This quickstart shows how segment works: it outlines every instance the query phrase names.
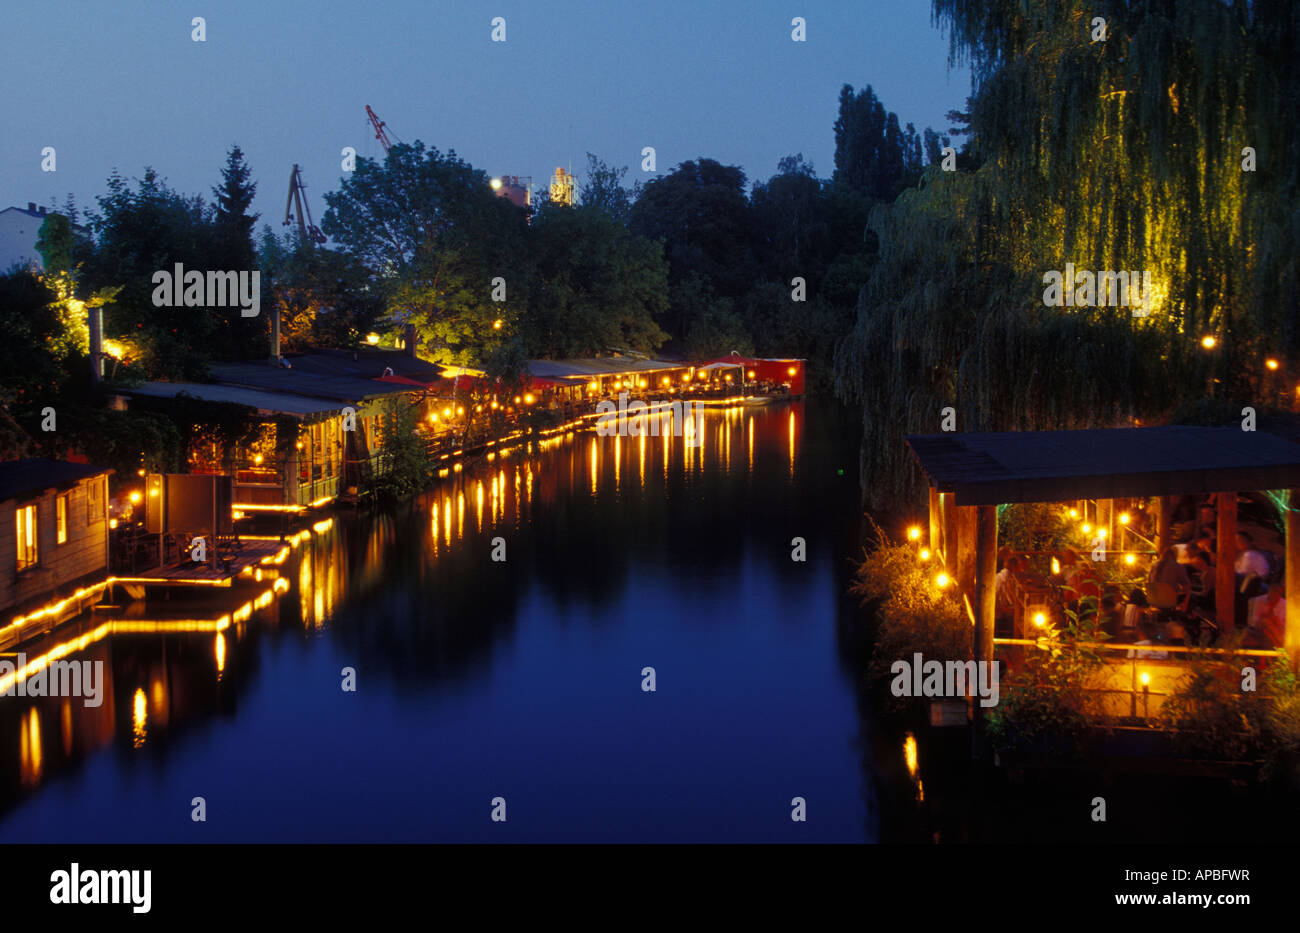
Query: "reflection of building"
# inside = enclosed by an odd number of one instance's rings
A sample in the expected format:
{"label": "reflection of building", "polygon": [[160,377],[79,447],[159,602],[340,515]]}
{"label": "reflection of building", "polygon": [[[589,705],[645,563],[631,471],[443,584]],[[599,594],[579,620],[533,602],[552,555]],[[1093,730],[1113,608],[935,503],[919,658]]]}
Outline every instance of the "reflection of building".
{"label": "reflection of building", "polygon": [[574,177],[566,172],[563,167],[557,167],[550,183],[550,202],[570,205],[574,204],[575,196]]}
{"label": "reflection of building", "polygon": [[0,610],[22,609],[74,591],[77,585],[105,573],[108,561],[108,526],[106,476],[113,471],[88,465],[41,459],[30,459],[0,463]]}

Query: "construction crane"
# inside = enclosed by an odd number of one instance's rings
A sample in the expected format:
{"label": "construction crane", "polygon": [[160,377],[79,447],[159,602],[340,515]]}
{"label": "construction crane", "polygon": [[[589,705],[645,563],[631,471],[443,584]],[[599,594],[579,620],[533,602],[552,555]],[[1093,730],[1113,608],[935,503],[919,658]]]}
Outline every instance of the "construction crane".
{"label": "construction crane", "polygon": [[386,153],[391,149],[392,143],[385,128],[386,123],[380,120],[368,104],[365,109],[370,122],[375,130],[375,138],[380,141]]}
{"label": "construction crane", "polygon": [[305,195],[305,186],[302,180],[299,164],[294,164],[291,174],[284,221],[283,225],[288,226],[293,222],[292,215],[296,213],[296,220],[302,239],[309,247],[326,242],[326,237],[314,223],[310,213],[309,204]]}

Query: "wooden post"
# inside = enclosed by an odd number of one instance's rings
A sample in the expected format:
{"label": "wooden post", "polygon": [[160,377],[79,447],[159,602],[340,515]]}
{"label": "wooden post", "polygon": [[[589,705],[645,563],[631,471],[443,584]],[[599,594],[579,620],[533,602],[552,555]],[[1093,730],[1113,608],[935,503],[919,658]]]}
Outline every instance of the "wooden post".
{"label": "wooden post", "polygon": [[941,508],[943,520],[943,559],[945,567],[950,574],[956,575],[956,554],[958,547],[957,516],[957,509],[955,505],[955,493],[941,493]]}
{"label": "wooden post", "polygon": [[972,507],[976,521],[976,558],[974,562],[974,605],[976,620],[974,638],[975,660],[993,662],[994,639],[997,544],[997,507],[992,505]]}
{"label": "wooden post", "polygon": [[1300,489],[1291,489],[1289,493],[1289,508],[1285,515],[1285,570],[1286,610],[1284,648],[1288,652],[1293,671],[1300,665],[1300,511]]}
{"label": "wooden post", "polygon": [[1234,567],[1236,555],[1237,509],[1237,493],[1233,491],[1216,493],[1217,552],[1216,593],[1216,619],[1221,631],[1230,631],[1234,625],[1234,604],[1236,589]]}
{"label": "wooden post", "polygon": [[1157,552],[1156,561],[1162,555],[1165,549],[1172,543],[1171,535],[1172,506],[1170,496],[1158,496],[1158,511],[1155,543]]}
{"label": "wooden post", "polygon": [[[975,662],[994,663],[994,642],[997,554],[997,506],[982,506],[970,508],[975,514],[975,528],[974,595],[972,601],[975,620],[973,635],[973,653]],[[986,750],[984,709],[978,705],[978,700],[971,699],[971,751],[973,761],[985,757]]]}
{"label": "wooden post", "polygon": [[936,554],[942,550],[941,535],[941,526],[942,514],[940,500],[940,494],[936,488],[929,486],[929,549]]}
{"label": "wooden post", "polygon": [[957,530],[956,581],[962,593],[974,603],[975,597],[977,529],[977,506],[958,506],[957,510]]}
{"label": "wooden post", "polygon": [[280,505],[297,505],[299,476],[299,460],[300,452],[297,445],[300,428],[299,421],[282,418],[276,421],[275,459],[281,471],[282,495]]}

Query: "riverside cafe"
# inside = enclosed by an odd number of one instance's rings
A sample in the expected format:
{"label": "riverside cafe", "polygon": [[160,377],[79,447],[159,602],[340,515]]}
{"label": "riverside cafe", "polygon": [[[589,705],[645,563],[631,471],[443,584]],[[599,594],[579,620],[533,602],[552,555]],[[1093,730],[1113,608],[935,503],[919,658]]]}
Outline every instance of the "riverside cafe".
{"label": "riverside cafe", "polygon": [[[1300,658],[1300,445],[1277,435],[1231,427],[1172,426],[1067,431],[964,433],[907,436],[906,440],[929,486],[928,550],[938,565],[936,578],[955,583],[974,627],[974,660],[992,662],[995,655],[1036,643],[1031,637],[994,638],[999,507],[1007,503],[1056,503],[1064,510],[1091,503],[1097,525],[1114,529],[1136,500],[1149,500],[1155,513],[1155,553],[1174,545],[1171,516],[1175,498],[1189,494],[1208,497],[1214,504],[1217,561],[1213,621],[1222,632],[1233,629],[1239,493],[1273,491],[1272,500],[1296,504],[1284,509],[1284,585],[1298,597],[1286,601],[1283,647],[1292,659]],[[1184,647],[1158,651],[1123,650],[1111,664],[1128,665],[1151,694],[1177,681],[1192,656],[1207,649]],[[1016,618],[1029,618],[1036,624],[1063,624],[1044,587],[1031,585],[1019,588],[1022,604]],[[1033,629],[1018,624],[1013,636],[1034,635]],[[1103,545],[1101,556],[1120,558]],[[1143,673],[1132,662],[1144,655]],[[1276,651],[1250,651],[1252,655],[1277,655]],[[1085,560],[1092,554],[1081,544]]]}

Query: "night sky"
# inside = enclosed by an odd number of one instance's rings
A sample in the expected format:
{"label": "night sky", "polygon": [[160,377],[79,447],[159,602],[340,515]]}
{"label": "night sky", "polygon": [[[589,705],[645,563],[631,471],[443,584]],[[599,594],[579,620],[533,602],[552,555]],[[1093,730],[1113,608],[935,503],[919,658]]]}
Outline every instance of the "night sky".
{"label": "night sky", "polygon": [[[364,115],[369,103],[396,137],[449,149],[491,174],[531,175],[537,192],[558,164],[582,170],[586,151],[628,171],[626,182],[652,177],[641,171],[641,147],[656,147],[658,174],[700,155],[743,167],[750,182],[772,175],[781,156],[801,152],[824,178],[833,172],[833,126],[841,85],[871,86],[902,123],[946,129],[945,112],[962,106],[970,87],[966,68],[948,70],[948,38],[930,23],[930,0],[762,3],[740,0],[708,2],[341,2],[89,2],[5,4],[6,92],[0,100],[0,207],[62,204],[70,191],[81,209],[92,207],[113,168],[134,179],[150,164],[178,191],[209,197],[230,144],[241,145],[259,186],[255,209],[279,232],[291,164],[301,163],[317,223],[324,211],[322,193],[336,186],[344,146],[354,146],[359,156],[383,156]],[[191,41],[191,18],[206,17],[206,43]],[[491,19],[506,18],[506,43],[491,42]],[[41,149],[57,150],[57,172],[41,172]],[[794,16],[807,20],[807,42],[790,40]]]}

